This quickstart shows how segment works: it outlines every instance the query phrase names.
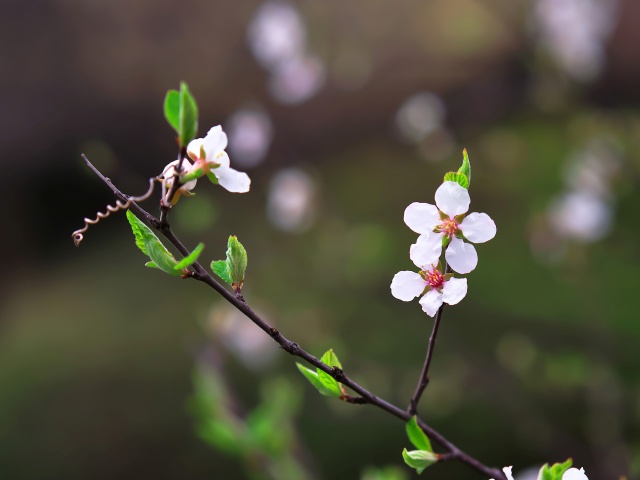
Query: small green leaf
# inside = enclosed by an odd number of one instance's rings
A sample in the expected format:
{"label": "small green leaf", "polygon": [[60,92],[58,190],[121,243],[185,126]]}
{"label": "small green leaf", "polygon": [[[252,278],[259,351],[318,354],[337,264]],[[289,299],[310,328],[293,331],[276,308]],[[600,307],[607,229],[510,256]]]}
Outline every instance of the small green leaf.
{"label": "small green leaf", "polygon": [[175,265],[174,270],[183,270],[189,267],[194,263],[195,263],[200,255],[204,248],[204,243],[199,243],[195,248],[188,256],[184,258]]}
{"label": "small green leaf", "polygon": [[179,97],[179,133],[180,145],[184,147],[194,138],[197,132],[198,122],[198,110],[197,105],[185,82],[181,82]]}
{"label": "small green leaf", "polygon": [[164,114],[166,119],[173,129],[179,134],[180,128],[180,93],[176,90],[169,90],[165,96],[164,105]]}
{"label": "small green leaf", "polygon": [[[332,396],[339,398],[343,395],[341,384],[330,375],[322,370],[318,368],[317,373],[319,379],[327,389],[331,391]],[[331,367],[337,367],[342,369],[342,366],[332,349],[330,349],[321,357],[321,361]]]}
{"label": "small green leaf", "polygon": [[326,364],[332,367],[337,367],[341,369],[342,369],[342,366],[338,359],[337,355],[334,353],[333,349],[329,349],[321,358],[321,361]]}
{"label": "small green leaf", "polygon": [[148,255],[152,261],[155,267],[171,275],[181,275],[182,272],[174,270],[174,267],[177,263],[174,257],[166,248],[152,231],[129,210],[127,210],[126,215],[135,237],[136,244],[144,254]]}
{"label": "small green leaf", "polygon": [[245,249],[242,244],[238,241],[236,236],[230,236],[228,240],[228,248],[226,253],[227,257],[227,267],[232,286],[235,290],[239,290],[242,288],[244,281],[244,276],[247,266],[247,254]]}
{"label": "small green leaf", "polygon": [[208,178],[214,185],[218,185],[219,183],[217,178],[213,172],[209,172],[206,174]]}
{"label": "small green leaf", "polygon": [[547,464],[543,465],[539,472],[538,480],[562,480],[563,475],[572,465],[572,460],[570,457],[567,461],[561,464],[557,463],[551,466],[551,467]]}
{"label": "small green leaf", "polygon": [[327,373],[320,369],[317,369],[317,378],[325,388],[327,392],[327,395],[339,398],[342,396],[342,391],[340,383],[332,377]]}
{"label": "small green leaf", "polygon": [[448,172],[444,177],[444,181],[452,181],[457,183],[468,190],[469,185],[469,181],[464,173],[456,172]]}
{"label": "small green leaf", "polygon": [[327,396],[335,396],[335,392],[326,386],[318,377],[318,373],[311,370],[296,362],[297,367],[299,370],[320,393]]}
{"label": "small green leaf", "polygon": [[434,463],[438,461],[437,455],[429,451],[421,450],[407,451],[405,447],[402,453],[405,463],[412,468],[416,469],[417,473],[420,474],[428,467]]}
{"label": "small green leaf", "polygon": [[466,176],[468,183],[466,189],[470,183],[471,177],[471,171],[470,162],[466,148],[464,149],[463,150],[463,162],[461,166],[458,170],[458,173],[460,173]]}
{"label": "small green leaf", "polygon": [[411,442],[417,449],[421,450],[425,450],[431,452],[433,451],[430,441],[427,436],[422,429],[418,425],[416,416],[413,416],[406,425],[406,432]]}
{"label": "small green leaf", "polygon": [[231,286],[231,280],[227,266],[227,260],[219,260],[211,262],[211,268],[213,272],[225,282]]}

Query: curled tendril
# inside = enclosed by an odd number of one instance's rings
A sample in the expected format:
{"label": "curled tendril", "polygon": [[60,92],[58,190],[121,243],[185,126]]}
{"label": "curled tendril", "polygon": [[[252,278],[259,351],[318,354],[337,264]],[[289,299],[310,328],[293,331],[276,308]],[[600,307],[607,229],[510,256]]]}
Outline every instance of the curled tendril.
{"label": "curled tendril", "polygon": [[97,212],[96,219],[84,218],[85,226],[81,229],[76,230],[72,234],[72,238],[76,247],[78,247],[84,238],[84,234],[88,229],[90,225],[97,224],[101,219],[106,218],[112,213],[114,213],[120,210],[124,210],[128,209],[131,203],[144,201],[152,195],[157,177],[149,178],[149,190],[143,195],[138,197],[130,196],[126,202],[117,199],[115,206],[107,205],[105,212]]}

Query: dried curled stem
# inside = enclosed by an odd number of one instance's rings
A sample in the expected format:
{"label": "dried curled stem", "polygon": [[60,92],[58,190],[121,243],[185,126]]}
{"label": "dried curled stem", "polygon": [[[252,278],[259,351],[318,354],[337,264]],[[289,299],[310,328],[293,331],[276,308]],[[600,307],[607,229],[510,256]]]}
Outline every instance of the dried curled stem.
{"label": "dried curled stem", "polygon": [[84,227],[73,232],[72,236],[75,246],[78,247],[84,238],[84,234],[88,229],[90,225],[97,224],[101,219],[106,218],[112,213],[114,213],[120,210],[126,210],[134,202],[140,202],[145,200],[151,196],[154,190],[155,183],[158,179],[157,177],[149,178],[149,189],[144,195],[137,197],[132,196],[128,197],[127,201],[117,200],[115,206],[107,204],[105,212],[97,212],[96,219],[84,218],[85,223]]}

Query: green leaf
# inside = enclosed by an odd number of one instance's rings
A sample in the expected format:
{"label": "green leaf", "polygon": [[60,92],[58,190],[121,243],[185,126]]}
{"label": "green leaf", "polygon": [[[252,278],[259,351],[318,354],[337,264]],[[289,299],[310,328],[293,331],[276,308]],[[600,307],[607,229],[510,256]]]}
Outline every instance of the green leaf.
{"label": "green leaf", "polygon": [[145,266],[149,268],[154,268],[158,269],[159,267],[152,261],[148,261],[150,262],[145,263]]}
{"label": "green leaf", "polygon": [[332,377],[327,373],[320,369],[317,369],[317,377],[320,382],[325,388],[328,393],[325,394],[338,398],[342,397],[342,390],[339,382]]}
{"label": "green leaf", "polygon": [[402,453],[405,463],[412,468],[416,469],[417,473],[420,474],[428,467],[434,463],[438,461],[437,455],[432,452],[423,450],[407,451],[405,447]]}
{"label": "green leaf", "polygon": [[242,288],[244,281],[244,276],[247,266],[247,254],[245,249],[242,244],[238,241],[236,236],[230,236],[228,240],[228,248],[226,253],[227,257],[227,268],[231,282],[232,287],[236,290],[240,290]]}
{"label": "green leaf", "polygon": [[231,280],[227,266],[227,260],[219,260],[211,262],[211,268],[213,272],[225,282],[231,286]]}
{"label": "green leaf", "polygon": [[195,263],[200,255],[204,248],[204,243],[199,243],[191,253],[180,261],[174,266],[174,270],[183,270],[189,267],[194,263]]}
{"label": "green leaf", "polygon": [[427,436],[424,432],[419,426],[417,422],[417,417],[413,416],[406,425],[406,432],[411,442],[417,449],[421,450],[425,450],[431,452],[433,451],[430,441]]}
{"label": "green leaf", "polygon": [[467,177],[464,173],[456,172],[448,172],[444,177],[444,181],[452,181],[457,183],[468,190],[469,185],[469,181]]}
{"label": "green leaf", "polygon": [[539,472],[538,476],[538,480],[562,480],[562,477],[567,470],[572,467],[572,459],[570,458],[562,464],[558,463],[551,466],[551,467],[547,464],[543,465]]}
{"label": "green leaf", "polygon": [[458,169],[458,173],[460,173],[466,176],[468,183],[467,188],[470,183],[471,179],[471,171],[470,162],[466,148],[464,149],[463,150],[463,161],[462,166]]}
{"label": "green leaf", "polygon": [[[317,373],[319,379],[325,387],[331,391],[332,396],[339,398],[343,395],[341,384],[330,375],[322,370],[318,368]],[[331,367],[337,367],[342,369],[342,366],[332,349],[330,349],[321,357],[321,361]]]}
{"label": "green leaf", "polygon": [[334,391],[328,388],[318,377],[318,373],[311,370],[296,362],[297,367],[299,370],[316,389],[322,394],[328,396],[335,396]]}
{"label": "green leaf", "polygon": [[180,130],[180,93],[176,90],[169,90],[165,96],[164,105],[164,114],[166,119],[173,129],[179,134]]}
{"label": "green leaf", "polygon": [[153,268],[157,268],[171,275],[181,275],[182,272],[174,270],[174,266],[178,264],[173,256],[150,229],[129,210],[127,210],[126,215],[135,237],[136,244],[140,250],[152,260]]}
{"label": "green leaf", "polygon": [[179,135],[180,145],[184,147],[194,138],[197,132],[198,122],[198,110],[197,105],[185,82],[181,82],[179,97]]}
{"label": "green leaf", "polygon": [[341,369],[342,369],[342,366],[336,355],[333,350],[334,349],[330,349],[321,357],[321,361],[326,364],[332,367],[337,367]]}

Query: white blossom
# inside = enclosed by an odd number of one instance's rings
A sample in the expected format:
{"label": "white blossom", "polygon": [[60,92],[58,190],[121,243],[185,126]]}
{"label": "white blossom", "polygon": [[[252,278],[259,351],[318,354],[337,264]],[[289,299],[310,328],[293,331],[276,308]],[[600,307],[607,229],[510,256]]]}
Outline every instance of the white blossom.
{"label": "white blossom", "polygon": [[394,297],[403,301],[412,301],[415,297],[422,296],[419,301],[424,312],[433,317],[444,302],[450,305],[458,304],[467,293],[467,280],[454,278],[452,274],[443,274],[437,266],[422,267],[418,265],[421,269],[419,273],[404,271],[398,272],[394,277],[391,284],[391,292]]}
{"label": "white blossom", "polygon": [[219,184],[228,191],[238,193],[244,193],[249,191],[251,181],[247,174],[230,168],[230,160],[225,150],[227,146],[227,136],[220,125],[210,129],[205,138],[200,138],[192,140],[187,147],[187,152],[189,156],[194,162],[188,173],[200,172],[198,176],[206,174],[213,183]]}
{"label": "white blossom", "polygon": [[[189,196],[194,195],[191,191],[196,186],[197,180],[190,180],[179,187],[171,199],[167,198],[172,189],[176,173],[176,167],[180,160],[176,160],[169,163],[164,169],[159,178],[162,182],[162,200],[165,205],[175,204],[182,195]],[[187,171],[192,168],[192,164],[186,159],[184,159],[181,166],[182,172]]]}
{"label": "white blossom", "polygon": [[492,239],[496,233],[496,226],[492,219],[485,213],[476,213],[466,214],[469,208],[470,200],[468,190],[456,182],[446,181],[436,190],[435,199],[436,205],[415,202],[408,206],[404,213],[404,222],[414,231],[421,234],[416,243],[411,246],[410,255],[412,261],[418,265],[429,265],[437,262],[441,254],[444,237],[450,242],[445,253],[446,261],[454,271],[463,274],[471,272],[477,265],[477,254],[474,246],[465,242],[482,243]]}
{"label": "white blossom", "polygon": [[[566,471],[565,471],[562,477],[562,480],[589,480],[585,473],[584,468],[576,469],[578,468],[570,468]],[[502,469],[504,473],[508,480],[514,480],[512,472],[512,466],[509,466]],[[489,480],[494,480],[493,478]]]}

